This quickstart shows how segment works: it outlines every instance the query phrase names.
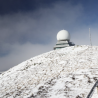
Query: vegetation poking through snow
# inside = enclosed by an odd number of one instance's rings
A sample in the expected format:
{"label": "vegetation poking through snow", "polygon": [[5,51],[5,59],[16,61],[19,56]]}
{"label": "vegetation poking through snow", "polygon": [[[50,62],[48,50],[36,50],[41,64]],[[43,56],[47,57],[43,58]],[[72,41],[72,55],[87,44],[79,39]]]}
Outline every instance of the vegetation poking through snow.
{"label": "vegetation poking through snow", "polygon": [[[69,47],[58,50],[54,50],[49,52],[35,57],[23,62],[20,64],[12,68],[5,72],[0,75],[0,98],[86,98],[92,87],[97,80],[98,78],[98,47],[96,46],[71,46],[73,47]],[[97,96],[96,93],[95,96]],[[93,97],[96,98],[98,97]]]}

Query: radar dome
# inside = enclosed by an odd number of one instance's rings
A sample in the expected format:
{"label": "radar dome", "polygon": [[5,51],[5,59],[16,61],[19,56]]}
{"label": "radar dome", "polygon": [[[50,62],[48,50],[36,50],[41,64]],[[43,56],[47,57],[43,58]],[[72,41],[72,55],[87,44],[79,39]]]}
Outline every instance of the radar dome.
{"label": "radar dome", "polygon": [[64,30],[60,30],[62,31],[59,31],[57,35],[57,39],[58,41],[62,41],[65,40],[70,41],[70,33],[69,35],[68,31]]}

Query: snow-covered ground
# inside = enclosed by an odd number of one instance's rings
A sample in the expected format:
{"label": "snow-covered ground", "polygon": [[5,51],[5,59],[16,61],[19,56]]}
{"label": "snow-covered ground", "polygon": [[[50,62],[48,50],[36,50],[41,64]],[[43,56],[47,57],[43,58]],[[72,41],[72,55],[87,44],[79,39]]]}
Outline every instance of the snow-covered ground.
{"label": "snow-covered ground", "polygon": [[[1,74],[0,75],[0,98],[86,98],[90,91],[93,86],[98,78],[98,46],[88,46],[82,45],[84,46],[74,46],[65,48],[58,50],[54,50],[32,58],[26,61],[25,61],[18,65]],[[91,98],[98,98],[97,91],[95,91],[93,97]]]}

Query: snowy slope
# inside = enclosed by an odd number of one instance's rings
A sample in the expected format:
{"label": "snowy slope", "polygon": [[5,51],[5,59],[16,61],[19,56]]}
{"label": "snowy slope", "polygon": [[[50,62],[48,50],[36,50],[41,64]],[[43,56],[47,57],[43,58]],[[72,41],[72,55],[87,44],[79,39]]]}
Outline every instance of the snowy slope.
{"label": "snowy slope", "polygon": [[[23,62],[20,64],[1,74],[0,75],[0,98],[86,98],[92,87],[98,78],[98,46],[71,46],[73,47],[69,47],[58,50],[54,50],[49,52],[35,57]],[[98,98],[98,96],[96,97],[97,94],[93,95],[96,96],[93,98]]]}

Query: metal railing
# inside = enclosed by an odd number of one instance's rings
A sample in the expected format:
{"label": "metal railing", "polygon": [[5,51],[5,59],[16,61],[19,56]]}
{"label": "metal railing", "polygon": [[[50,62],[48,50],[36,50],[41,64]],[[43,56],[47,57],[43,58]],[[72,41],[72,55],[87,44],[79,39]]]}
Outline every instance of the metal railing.
{"label": "metal railing", "polygon": [[89,93],[87,97],[87,98],[91,98],[94,92],[96,86],[97,88],[98,86],[98,79],[96,82]]}

